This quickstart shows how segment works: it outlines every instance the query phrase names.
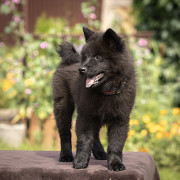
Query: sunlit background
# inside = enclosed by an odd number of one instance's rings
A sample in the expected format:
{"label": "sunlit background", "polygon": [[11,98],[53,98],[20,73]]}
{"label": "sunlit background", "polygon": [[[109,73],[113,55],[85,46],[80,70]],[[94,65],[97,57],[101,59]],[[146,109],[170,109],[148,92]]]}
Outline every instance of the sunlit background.
{"label": "sunlit background", "polygon": [[[180,1],[176,0],[91,0],[84,1],[80,0],[0,0],[0,150],[7,150],[11,149],[20,150],[60,150],[60,140],[55,125],[55,121],[53,115],[53,107],[51,83],[53,74],[60,60],[56,52],[58,45],[65,40],[73,43],[79,51],[85,42],[82,31],[82,26],[86,26],[98,31],[105,31],[109,26],[125,39],[134,59],[137,73],[137,81],[138,88],[135,106],[131,115],[130,128],[128,139],[125,146],[125,151],[141,151],[150,153],[154,158],[158,167],[162,180],[180,180],[180,64],[180,23],[179,19],[180,15]],[[106,134],[106,130],[104,127],[100,133],[101,140],[105,148],[107,147]],[[76,138],[74,131],[74,127],[76,115],[74,115],[72,138],[73,150],[75,150]]]}

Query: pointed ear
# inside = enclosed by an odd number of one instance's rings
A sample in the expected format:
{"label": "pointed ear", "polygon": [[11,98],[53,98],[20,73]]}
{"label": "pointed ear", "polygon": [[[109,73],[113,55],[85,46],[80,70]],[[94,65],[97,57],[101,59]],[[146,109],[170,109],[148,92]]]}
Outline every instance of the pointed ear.
{"label": "pointed ear", "polygon": [[116,32],[111,29],[109,29],[104,33],[103,37],[103,41],[112,49],[117,50],[121,52],[123,49],[125,45],[124,40],[116,34]]}
{"label": "pointed ear", "polygon": [[95,32],[91,30],[86,27],[83,27],[84,36],[87,43],[88,41],[88,40],[92,34],[96,33]]}

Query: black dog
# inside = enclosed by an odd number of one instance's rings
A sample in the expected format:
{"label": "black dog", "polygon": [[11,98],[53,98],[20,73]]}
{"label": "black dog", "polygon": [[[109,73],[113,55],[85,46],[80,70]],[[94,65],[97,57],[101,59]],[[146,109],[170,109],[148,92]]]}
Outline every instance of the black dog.
{"label": "black dog", "polygon": [[[118,171],[126,169],[122,162],[122,151],[127,137],[129,126],[129,117],[134,103],[136,91],[136,83],[134,65],[131,57],[128,53],[125,43],[122,38],[117,35],[112,29],[108,29],[105,33],[96,32],[84,27],[83,29],[86,42],[82,50],[81,55],[77,53],[73,45],[64,42],[60,47],[59,53],[62,59],[62,61],[58,67],[54,75],[53,82],[54,112],[61,141],[61,151],[59,161],[66,162],[74,161],[73,162],[73,168],[81,169],[87,167],[91,154],[91,150],[96,159],[103,160],[107,158],[109,170]],[[73,159],[71,143],[71,131],[70,133],[73,110],[74,112],[75,104],[77,111],[76,131],[77,137],[77,148],[76,157]],[[106,124],[108,128],[108,144],[107,157],[99,138],[99,131],[103,124]]]}

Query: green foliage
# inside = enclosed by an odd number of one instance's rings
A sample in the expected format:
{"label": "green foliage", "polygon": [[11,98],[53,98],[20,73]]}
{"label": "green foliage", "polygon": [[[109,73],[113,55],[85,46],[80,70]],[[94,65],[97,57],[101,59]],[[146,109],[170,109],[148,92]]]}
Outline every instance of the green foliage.
{"label": "green foliage", "polygon": [[[58,18],[55,19],[51,18],[47,18],[44,13],[37,21],[36,34],[38,34],[38,38],[34,38],[33,34],[27,33],[24,29],[24,24],[21,16],[22,14],[18,11],[16,6],[12,2],[9,4],[2,4],[1,9],[5,6],[10,9],[10,11],[16,19],[13,18],[9,25],[5,29],[5,33],[12,33],[16,38],[16,43],[14,47],[9,47],[1,43],[0,60],[0,97],[1,99],[0,104],[0,108],[15,108],[19,109],[19,119],[24,119],[27,115],[27,109],[30,107],[34,109],[40,119],[46,118],[53,110],[53,102],[51,85],[52,81],[52,76],[60,60],[56,52],[58,46],[64,39],[78,45],[84,42],[79,33],[83,26],[79,24],[70,29],[69,25],[65,20]],[[73,38],[72,34],[77,36]],[[11,4],[14,6],[11,9]]]}
{"label": "green foliage", "polygon": [[81,7],[82,12],[83,16],[87,19],[88,23],[88,26],[92,29],[99,29],[100,27],[100,23],[97,19],[95,11],[96,11],[96,6],[98,6],[98,1],[96,0],[88,0],[90,1],[82,2]]}
{"label": "green foliage", "polygon": [[180,178],[180,172],[173,169],[167,168],[158,168],[159,174],[161,179],[164,180],[179,180]]}
{"label": "green foliage", "polygon": [[136,24],[136,28],[141,31],[152,31],[155,33],[153,37],[161,43],[161,47],[160,45],[161,53],[166,61],[161,68],[160,79],[162,83],[167,83],[171,82],[179,84],[176,89],[176,93],[174,97],[174,106],[180,106],[180,98],[177,99],[176,97],[180,97],[180,50],[179,52],[180,46],[180,36],[178,35],[180,30],[180,23],[179,19],[180,15],[180,1],[176,0],[169,1],[167,0],[143,0],[145,1],[137,0],[133,1],[133,6]]}
{"label": "green foliage", "polygon": [[66,33],[66,26],[68,26],[68,25],[67,21],[61,18],[53,18],[49,17],[49,19],[44,12],[38,19],[36,23],[35,29],[35,33],[38,34],[46,34],[50,35],[51,34]]}
{"label": "green foliage", "polygon": [[[135,63],[136,67],[138,80],[137,87],[137,93],[136,102],[132,113],[130,122],[131,126],[128,139],[126,143],[125,150],[142,151],[149,152],[155,158],[156,162],[159,166],[170,166],[178,169],[180,168],[178,160],[180,158],[180,154],[178,150],[180,146],[179,136],[180,124],[179,126],[180,112],[180,108],[172,108],[173,95],[176,88],[178,84],[161,84],[159,77],[161,72],[161,68],[166,62],[165,58],[162,57],[159,51],[158,44],[153,41],[149,43],[144,39],[140,39],[137,41],[130,38],[129,45],[135,59]],[[166,147],[168,143],[168,149]]]}
{"label": "green foliage", "polygon": [[[61,42],[61,39],[55,39],[50,37],[44,41],[43,39],[35,40],[31,37],[29,37],[29,40],[24,43],[21,47],[16,46],[13,48],[3,47],[0,56],[0,63],[1,67],[0,72],[1,85],[0,94],[1,99],[0,106],[2,108],[21,108],[25,110],[29,107],[33,107],[37,112],[37,114],[43,118],[47,117],[52,111],[52,97],[51,82],[53,73],[60,60],[59,59],[55,49],[56,45]],[[47,47],[43,48],[43,44],[47,44]]]}

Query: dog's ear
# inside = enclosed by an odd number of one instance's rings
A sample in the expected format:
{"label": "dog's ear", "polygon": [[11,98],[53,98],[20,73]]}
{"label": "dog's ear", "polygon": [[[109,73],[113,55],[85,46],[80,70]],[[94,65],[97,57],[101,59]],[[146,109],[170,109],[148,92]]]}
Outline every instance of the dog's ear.
{"label": "dog's ear", "polygon": [[121,52],[122,52],[123,49],[125,44],[123,39],[116,34],[116,32],[111,29],[109,29],[104,33],[103,37],[103,41],[112,49],[117,50]]}
{"label": "dog's ear", "polygon": [[88,40],[92,34],[96,33],[95,32],[91,30],[86,27],[83,27],[84,36],[87,43],[88,41]]}

